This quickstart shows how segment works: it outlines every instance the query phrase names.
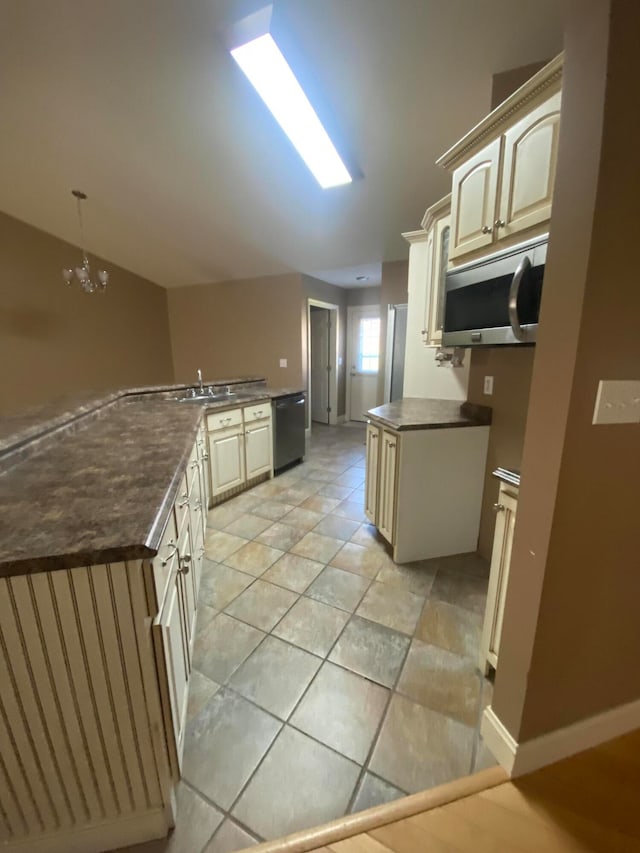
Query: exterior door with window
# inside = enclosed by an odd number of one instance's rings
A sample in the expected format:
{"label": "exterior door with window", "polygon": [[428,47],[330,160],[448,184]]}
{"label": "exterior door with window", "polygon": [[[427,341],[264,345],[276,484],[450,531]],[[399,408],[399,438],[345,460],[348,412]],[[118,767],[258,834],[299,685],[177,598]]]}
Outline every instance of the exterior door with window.
{"label": "exterior door with window", "polygon": [[350,420],[363,421],[365,412],[376,406],[378,377],[380,354],[380,306],[349,307],[348,363],[349,369],[348,415]]}

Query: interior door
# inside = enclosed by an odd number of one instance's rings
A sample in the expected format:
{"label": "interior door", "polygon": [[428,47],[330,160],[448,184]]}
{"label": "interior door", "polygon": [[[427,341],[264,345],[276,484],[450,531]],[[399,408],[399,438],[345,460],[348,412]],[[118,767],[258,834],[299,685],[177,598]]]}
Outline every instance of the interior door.
{"label": "interior door", "polygon": [[311,417],[312,421],[328,424],[329,420],[330,344],[330,313],[328,309],[315,306],[310,306],[311,344],[311,373],[310,377],[311,393]]}
{"label": "interior door", "polygon": [[349,419],[355,421],[364,421],[365,412],[377,405],[377,389],[380,355],[380,306],[365,306],[349,309],[348,357],[350,367],[349,376]]}

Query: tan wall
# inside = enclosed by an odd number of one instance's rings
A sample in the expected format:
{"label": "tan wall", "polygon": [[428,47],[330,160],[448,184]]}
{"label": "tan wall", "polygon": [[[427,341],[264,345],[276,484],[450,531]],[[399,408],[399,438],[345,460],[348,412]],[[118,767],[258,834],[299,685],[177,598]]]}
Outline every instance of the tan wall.
{"label": "tan wall", "polygon": [[493,75],[492,80],[491,103],[491,110],[494,109],[526,82],[546,64],[549,59],[533,63],[498,73]]}
{"label": "tan wall", "polygon": [[346,290],[347,296],[347,302],[348,306],[359,306],[378,305],[380,302],[381,286],[370,286],[372,287],[350,288]]}
{"label": "tan wall", "polygon": [[384,399],[384,379],[386,360],[387,317],[389,305],[398,304],[406,304],[408,300],[408,261],[397,261],[393,262],[383,262],[382,267],[382,275],[380,291],[380,336],[381,345],[380,350],[381,354],[377,388],[377,401],[378,405],[382,404]]}
{"label": "tan wall", "polygon": [[592,426],[591,421],[599,378],[638,379],[640,360],[640,289],[635,275],[629,275],[629,260],[640,225],[638,211],[640,115],[630,107],[629,94],[640,86],[636,35],[640,28],[640,6],[627,0],[613,0],[610,39],[607,46],[607,2],[575,2],[565,38],[566,58],[563,91],[563,116],[551,238],[522,467],[523,481],[493,708],[516,740],[526,740],[640,698],[640,621],[638,617],[640,533],[640,460],[637,425]]}
{"label": "tan wall", "polygon": [[[471,350],[468,398],[473,403],[490,406],[492,410],[492,422],[490,430],[478,549],[488,560],[491,555],[495,522],[493,506],[497,499],[499,484],[491,472],[500,466],[520,471],[535,348],[530,347],[498,347]],[[491,396],[485,395],[483,391],[484,376],[494,376],[494,390]]]}
{"label": "tan wall", "polygon": [[86,295],[76,287],[67,287],[62,279],[61,270],[80,260],[80,249],[0,213],[0,414],[15,414],[59,396],[82,390],[103,390],[132,386],[171,382],[173,378],[166,293],[162,288],[106,261],[104,265],[110,272],[111,279],[105,295]]}
{"label": "tan wall", "polygon": [[[205,381],[251,375],[265,377],[271,386],[301,386],[303,382],[301,306],[302,293],[300,276],[296,274],[284,275],[182,287],[168,291],[169,311],[175,373],[177,381],[195,381],[197,368],[202,370]],[[287,358],[287,368],[280,368],[280,358]]]}

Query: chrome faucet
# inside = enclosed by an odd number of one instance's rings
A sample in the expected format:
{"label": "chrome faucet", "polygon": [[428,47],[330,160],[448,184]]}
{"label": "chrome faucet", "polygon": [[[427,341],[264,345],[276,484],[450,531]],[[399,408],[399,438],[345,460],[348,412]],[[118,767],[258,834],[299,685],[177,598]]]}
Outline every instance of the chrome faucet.
{"label": "chrome faucet", "polygon": [[201,369],[197,369],[197,376],[201,395],[202,394],[204,394],[204,389]]}

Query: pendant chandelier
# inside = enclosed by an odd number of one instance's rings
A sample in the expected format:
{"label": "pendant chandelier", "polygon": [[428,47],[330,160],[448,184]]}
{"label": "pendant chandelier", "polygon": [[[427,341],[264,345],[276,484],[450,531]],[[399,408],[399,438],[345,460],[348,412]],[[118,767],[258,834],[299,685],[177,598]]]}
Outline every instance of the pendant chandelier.
{"label": "pendant chandelier", "polygon": [[77,211],[79,224],[82,255],[82,264],[73,268],[65,268],[62,273],[66,284],[71,286],[76,280],[84,292],[89,294],[96,293],[104,293],[106,289],[109,278],[109,273],[105,270],[97,270],[97,279],[92,278],[88,256],[85,247],[81,203],[88,198],[84,192],[77,190],[72,190],[72,195],[76,198],[77,204]]}

